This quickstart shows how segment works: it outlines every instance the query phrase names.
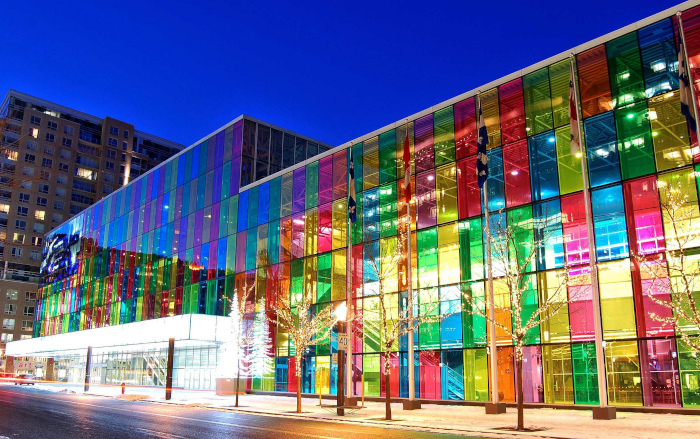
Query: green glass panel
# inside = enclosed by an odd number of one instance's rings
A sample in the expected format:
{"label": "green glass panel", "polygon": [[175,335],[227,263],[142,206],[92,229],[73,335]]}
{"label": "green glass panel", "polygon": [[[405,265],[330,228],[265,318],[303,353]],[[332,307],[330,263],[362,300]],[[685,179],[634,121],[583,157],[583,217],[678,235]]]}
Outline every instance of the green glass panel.
{"label": "green glass panel", "polygon": [[228,198],[230,195],[231,166],[231,165],[230,161],[223,164],[222,171],[221,194],[221,200]]}
{"label": "green glass panel", "polygon": [[229,209],[230,199],[226,198],[220,202],[219,219],[219,231],[218,238],[222,238],[228,235],[228,230],[229,218],[230,214]]}
{"label": "green glass panel", "polygon": [[206,309],[206,315],[215,315],[216,308],[217,290],[216,285],[217,287],[217,280],[216,279],[207,281]]}
{"label": "green glass panel", "polygon": [[280,234],[280,220],[275,220],[268,223],[268,252],[269,264],[277,264],[279,261],[279,250],[280,244],[279,240]]}
{"label": "green glass panel", "polygon": [[364,353],[380,351],[380,304],[378,295],[373,297],[365,297],[362,302],[363,302],[363,351]]}
{"label": "green glass panel", "polygon": [[437,228],[433,227],[428,229],[421,230],[417,232],[418,275],[418,288],[423,288],[438,286],[438,276],[437,233]]}
{"label": "green glass panel", "polygon": [[551,97],[549,75],[547,67],[524,76],[523,79],[526,121],[526,131],[529,136],[549,130],[553,128],[553,118],[551,104]]}
{"label": "green glass panel", "polygon": [[237,239],[237,234],[232,234],[227,237],[227,243],[226,266],[226,274],[227,276],[235,274],[236,247]]}
{"label": "green glass panel", "polygon": [[318,256],[317,295],[316,300],[318,303],[329,302],[331,298],[331,253],[326,253]]}
{"label": "green glass panel", "polygon": [[536,270],[536,259],[533,255],[534,249],[534,226],[533,221],[532,206],[528,205],[511,210],[507,214],[508,228],[512,233],[512,240],[508,243],[509,249],[509,259],[511,264],[516,264],[515,267],[520,273],[530,272]]}
{"label": "green glass panel", "polygon": [[455,161],[455,147],[454,124],[453,107],[449,106],[434,113],[434,139],[435,165],[438,166]]}
{"label": "green glass panel", "polygon": [[571,353],[573,361],[573,370],[575,394],[575,400],[576,404],[599,404],[599,397],[595,345],[592,343],[582,343],[580,344],[573,344],[571,348]]}
{"label": "green glass panel", "polygon": [[611,86],[613,108],[640,101],[645,100],[645,88],[643,75],[641,65],[641,61],[636,32],[631,32],[627,34],[606,43],[606,51],[608,59],[608,67]]}
{"label": "green glass panel", "polygon": [[382,184],[392,181],[396,179],[396,130],[391,130],[384,133],[379,136],[379,164],[380,168],[379,175],[379,183]]}
{"label": "green glass panel", "polygon": [[477,217],[469,220],[460,221],[459,226],[460,260],[460,269],[462,282],[484,278],[483,242],[482,241],[483,234],[481,218]]}
{"label": "green glass panel", "polygon": [[290,301],[293,306],[300,301],[302,297],[304,285],[304,261],[301,259],[296,259],[291,261],[290,268],[290,275],[291,279],[290,292],[291,296]]}
{"label": "green glass panel", "polygon": [[397,231],[398,221],[397,217],[398,213],[397,204],[397,184],[395,180],[394,182],[383,186],[379,188],[380,207],[379,208],[380,223],[379,225],[381,238],[396,235]]}
{"label": "green glass panel", "polygon": [[269,220],[271,221],[276,220],[280,218],[281,202],[281,185],[282,179],[278,177],[270,181],[269,196]]}
{"label": "green glass panel", "polygon": [[246,265],[245,270],[256,269],[257,246],[257,228],[248,231],[246,238]]}
{"label": "green glass panel", "polygon": [[306,170],[305,185],[305,208],[308,209],[318,206],[318,168],[319,164],[318,161],[307,165],[305,168]]}
{"label": "green glass panel", "polygon": [[[476,281],[478,282],[461,283],[463,310],[462,320],[463,342],[464,347],[472,347],[485,346],[487,342],[486,321],[485,317],[480,316],[476,314],[477,309],[481,309],[482,313],[485,309],[485,290],[483,281]],[[472,297],[471,301],[467,300],[466,297]]]}
{"label": "green glass panel", "polygon": [[470,401],[489,401],[488,370],[488,359],[486,349],[467,349],[463,351],[464,358],[463,362],[464,366],[464,392],[465,400]]}
{"label": "green glass panel", "polygon": [[352,240],[353,244],[360,244],[363,240],[363,197],[359,193],[356,199],[356,221],[352,225]]}
{"label": "green glass panel", "polygon": [[700,364],[698,360],[698,354],[678,337],[677,342],[680,376],[682,399],[684,407],[700,407]]}
{"label": "green glass panel", "polygon": [[648,117],[646,100],[638,103],[619,108],[615,112],[615,116],[618,146],[623,179],[629,179],[649,174],[655,172],[654,153]]}
{"label": "green glass panel", "polygon": [[228,235],[235,234],[237,230],[238,216],[238,195],[233,195],[229,200],[229,204],[228,209],[229,207],[228,224]]}
{"label": "green glass panel", "polygon": [[548,66],[549,72],[554,128],[559,127],[569,124],[570,120],[569,113],[569,93],[570,71],[570,61],[569,58]]}
{"label": "green glass panel", "polygon": [[364,392],[365,396],[379,397],[381,390],[380,356],[381,355],[375,354],[373,355],[364,355],[363,358]]}
{"label": "green glass panel", "polygon": [[556,143],[557,160],[559,179],[559,183],[561,195],[563,195],[583,190],[583,185],[581,167],[581,157],[572,156],[570,142],[571,137],[569,125],[557,129],[553,138]]}

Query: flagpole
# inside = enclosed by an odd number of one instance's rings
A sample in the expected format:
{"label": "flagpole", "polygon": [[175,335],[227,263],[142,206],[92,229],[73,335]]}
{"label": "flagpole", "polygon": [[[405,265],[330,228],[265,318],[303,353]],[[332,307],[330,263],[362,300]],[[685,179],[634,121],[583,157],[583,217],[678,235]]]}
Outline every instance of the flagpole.
{"label": "flagpole", "polygon": [[581,128],[581,113],[578,101],[578,85],[574,75],[576,71],[576,59],[572,52],[570,56],[571,68],[571,79],[573,86],[576,117],[576,128],[581,158],[581,165],[587,232],[589,251],[589,267],[590,271],[594,321],[596,360],[599,398],[600,404],[598,412],[594,407],[593,414],[594,419],[615,419],[615,408],[608,406],[607,388],[606,381],[605,353],[603,347],[602,325],[599,288],[598,281],[597,260],[590,192],[590,188],[587,166],[587,155],[583,147]]}
{"label": "flagpole", "polygon": [[[486,406],[486,414],[499,414],[505,412],[505,407],[500,404],[499,398],[498,369],[496,339],[495,308],[493,285],[493,275],[491,242],[490,219],[488,200],[488,169],[486,169],[486,177],[481,188],[483,192],[484,215],[486,238],[487,277],[489,325],[488,336],[488,342],[490,354],[489,381],[491,385],[491,404]],[[488,142],[487,134],[483,117],[481,102],[480,91],[477,91],[477,98],[478,118],[477,123],[479,148],[484,147],[480,154],[487,154],[486,149]],[[480,177],[478,166],[480,156],[477,159],[477,175]],[[482,136],[487,136],[483,140]]]}
{"label": "flagpole", "polygon": [[[693,114],[697,130],[698,116],[697,100],[693,82],[688,53],[684,32],[682,20],[682,14],[680,10],[676,14],[678,20],[679,26],[679,34],[683,48],[684,54],[685,67],[685,71],[688,77],[688,86],[690,90],[692,101]],[[692,150],[692,142],[691,144],[691,152]],[[696,147],[700,149],[700,145]],[[683,79],[679,78],[680,82]],[[700,144],[700,138],[698,142]]]}

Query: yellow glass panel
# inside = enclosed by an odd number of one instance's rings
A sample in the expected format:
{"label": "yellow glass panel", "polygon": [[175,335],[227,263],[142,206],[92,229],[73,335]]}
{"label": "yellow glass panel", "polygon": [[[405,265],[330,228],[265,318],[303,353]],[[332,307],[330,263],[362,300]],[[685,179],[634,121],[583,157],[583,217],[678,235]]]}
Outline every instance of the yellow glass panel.
{"label": "yellow glass panel", "polygon": [[335,200],[333,204],[332,217],[332,249],[334,250],[345,247],[347,244],[347,240],[346,236],[347,232],[347,208],[345,199]]}
{"label": "yellow glass panel", "polygon": [[330,363],[331,358],[328,356],[317,356],[316,358],[315,389],[316,393],[329,394],[330,392],[330,383],[331,367],[330,369],[331,361]]}
{"label": "yellow glass panel", "polygon": [[453,223],[438,227],[438,251],[439,285],[445,285],[454,284],[460,282],[459,244],[458,223]]}
{"label": "yellow glass panel", "polygon": [[489,142],[486,148],[490,149],[501,146],[500,117],[499,112],[498,93],[498,89],[496,88],[481,93],[481,97],[482,109],[489,139]]}
{"label": "yellow glass panel", "polygon": [[452,163],[436,169],[436,191],[438,224],[454,221],[458,219],[457,189],[456,176],[456,164]]}
{"label": "yellow glass panel", "polygon": [[304,260],[304,291],[309,294],[314,298],[314,303],[317,293],[317,270],[318,266],[316,257],[309,257]]}
{"label": "yellow glass panel", "polygon": [[343,249],[332,252],[332,275],[331,285],[332,283],[331,298],[332,301],[345,300],[346,296],[346,273],[347,269],[346,260],[346,249]]}
{"label": "yellow glass panel", "polygon": [[611,405],[642,406],[642,399],[641,380],[639,360],[637,345],[637,341],[620,341],[618,342],[607,342],[605,349],[606,365],[608,392],[608,398]]}
{"label": "yellow glass panel", "polygon": [[656,160],[657,170],[662,171],[687,165],[692,163],[693,159],[690,146],[688,130],[686,119],[680,112],[680,94],[675,91],[649,99],[648,118],[651,124],[652,138]]}
{"label": "yellow glass panel", "polygon": [[[501,278],[499,279],[495,279],[493,283],[495,310],[495,318],[496,322],[512,331],[512,322],[511,299],[509,291],[505,279]],[[500,326],[497,325],[496,330],[496,336],[497,344],[502,345],[508,345],[512,344],[512,339],[509,333]]]}
{"label": "yellow glass panel", "polygon": [[545,403],[563,403],[574,404],[574,384],[570,345],[545,345],[542,347],[543,359],[543,368],[545,399]]}
{"label": "yellow glass panel", "polygon": [[612,261],[599,264],[599,278],[603,335],[605,339],[636,338],[636,327],[633,292],[631,280],[630,263],[628,259]]}
{"label": "yellow glass panel", "polygon": [[[554,305],[548,311],[548,318],[544,319],[540,324],[541,338],[544,343],[570,342],[568,299],[566,288],[561,288],[563,270],[551,271],[538,273],[538,287],[540,298],[540,303],[544,303],[554,297]],[[552,309],[557,307],[560,304],[564,305],[556,312],[551,314]]]}
{"label": "yellow glass panel", "polygon": [[400,259],[396,256],[399,254],[398,241],[397,237],[394,236],[380,240],[380,253],[381,257],[380,268],[382,274],[385,278],[383,287],[385,294],[393,293],[398,291],[398,271]]}
{"label": "yellow glass panel", "polygon": [[[666,242],[668,249],[672,250],[677,249],[680,240],[686,248],[700,246],[700,210],[698,206],[698,200],[695,173],[691,167],[681,170],[660,175],[657,183],[661,202]],[[670,210],[663,207],[681,202],[679,208]]]}
{"label": "yellow glass panel", "polygon": [[318,211],[316,207],[307,211],[305,217],[305,228],[304,233],[305,239],[304,252],[305,256],[315,255],[317,252],[318,234],[317,236],[318,228]]}

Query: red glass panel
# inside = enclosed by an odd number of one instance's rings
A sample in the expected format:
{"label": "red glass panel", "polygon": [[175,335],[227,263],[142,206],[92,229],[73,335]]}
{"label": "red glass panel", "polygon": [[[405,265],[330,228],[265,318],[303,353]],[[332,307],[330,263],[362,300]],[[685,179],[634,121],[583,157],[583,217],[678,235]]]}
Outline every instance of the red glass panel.
{"label": "red glass panel", "polygon": [[522,78],[519,78],[499,86],[499,94],[502,141],[503,145],[526,138],[524,107],[523,89]]}
{"label": "red glass panel", "polygon": [[292,217],[285,217],[280,220],[280,246],[279,257],[280,262],[290,261],[291,257],[291,247],[292,225]]}
{"label": "red glass panel", "polygon": [[563,231],[564,246],[568,265],[588,264],[589,260],[588,242],[587,229],[585,215],[585,209],[583,192],[561,197],[561,204]]}
{"label": "red glass panel", "polygon": [[528,149],[527,141],[523,140],[503,147],[504,155],[504,173],[506,197],[506,204],[508,208],[532,202],[531,201],[530,178],[529,168]]}
{"label": "red glass panel", "polygon": [[583,118],[590,117],[612,109],[612,98],[608,73],[607,58],[604,44],[588,50],[577,55],[577,60],[579,89]]}
{"label": "red glass panel", "polygon": [[625,182],[623,188],[628,230],[636,231],[629,234],[630,248],[633,253],[645,254],[656,253],[665,249],[665,243],[663,229],[663,223],[655,177],[648,177]]}
{"label": "red glass panel", "polygon": [[441,384],[440,351],[421,351],[419,355],[419,371],[420,393],[420,398],[431,399],[441,399]]}
{"label": "red glass panel", "polygon": [[[399,382],[400,378],[399,367],[399,357],[398,353],[391,353],[389,361],[390,363],[390,388],[391,397],[399,397]],[[384,371],[385,369],[385,359],[383,354],[380,359],[381,383],[380,382],[381,392],[381,396],[386,397],[386,388],[385,379],[386,375]]]}
{"label": "red glass panel", "polygon": [[468,157],[477,153],[477,133],[475,99],[476,98],[472,97],[457,103],[453,106],[454,111],[455,131],[456,153],[457,159]]}
{"label": "red glass panel", "polygon": [[461,219],[477,216],[481,214],[481,193],[478,184],[476,172],[476,156],[473,156],[457,162],[458,207],[459,217]]}

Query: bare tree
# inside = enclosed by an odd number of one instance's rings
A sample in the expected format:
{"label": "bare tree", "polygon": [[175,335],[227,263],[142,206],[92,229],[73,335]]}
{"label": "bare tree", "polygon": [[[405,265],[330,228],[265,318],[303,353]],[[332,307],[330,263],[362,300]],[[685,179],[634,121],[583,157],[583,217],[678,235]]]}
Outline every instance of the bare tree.
{"label": "bare tree", "polygon": [[225,344],[225,353],[231,353],[236,364],[235,404],[238,408],[239,400],[240,378],[250,376],[256,371],[263,374],[268,371],[267,364],[271,355],[268,349],[272,341],[269,335],[267,318],[262,317],[257,319],[253,311],[248,309],[249,298],[254,297],[255,285],[249,286],[245,282],[241,289],[236,288],[232,300],[231,312],[229,314],[231,326],[231,334],[229,342]]}
{"label": "bare tree", "polygon": [[[463,293],[465,304],[464,311],[482,317],[489,323],[493,323],[511,339],[514,346],[517,375],[517,407],[518,411],[517,430],[524,430],[523,347],[532,331],[567,307],[569,303],[580,298],[583,289],[568,289],[569,286],[580,285],[590,282],[590,274],[581,269],[572,274],[573,270],[565,263],[561,270],[556,271],[558,283],[552,288],[538,294],[536,284],[531,284],[535,273],[538,254],[545,249],[545,244],[556,238],[554,234],[548,231],[550,225],[561,221],[544,214],[538,225],[539,234],[535,234],[535,220],[530,216],[523,215],[521,211],[511,211],[506,219],[501,211],[491,217],[490,235],[485,239],[491,239],[494,288],[505,292],[509,300],[500,305],[494,297],[494,305],[497,315],[507,315],[507,319],[499,320],[497,316],[493,321],[484,307],[484,299],[468,291]],[[496,361],[497,356],[496,352],[491,352],[491,361]]]}
{"label": "bare tree", "polygon": [[696,191],[694,187],[683,184],[682,180],[675,182],[667,182],[659,180],[658,185],[660,197],[660,207],[666,226],[666,237],[665,246],[659,254],[636,254],[635,257],[641,268],[648,277],[646,296],[660,308],[649,312],[650,317],[667,328],[672,327],[686,345],[694,352],[700,352],[700,312],[700,260],[698,256],[700,244],[700,233],[697,225],[700,218],[697,204],[692,201],[689,191]]}
{"label": "bare tree", "polygon": [[278,297],[273,317],[268,317],[271,321],[278,324],[278,329],[287,331],[290,341],[294,344],[296,362],[295,375],[297,386],[297,413],[301,413],[301,368],[303,357],[310,347],[330,339],[332,329],[336,320],[331,306],[314,306],[314,296],[309,286],[301,294]]}
{"label": "bare tree", "polygon": [[[364,266],[365,288],[375,290],[364,294],[364,300],[372,300],[372,295],[376,295],[379,309],[372,314],[363,313],[363,323],[370,324],[373,320],[378,321],[380,333],[379,345],[384,362],[383,367],[385,386],[385,420],[392,420],[391,401],[391,354],[397,352],[400,338],[406,335],[412,330],[418,330],[420,325],[439,321],[448,315],[438,313],[439,299],[436,288],[423,289],[419,301],[417,293],[413,295],[413,303],[403,302],[398,293],[398,274],[401,261],[410,255],[405,254],[406,245],[401,245],[411,238],[404,220],[400,226],[398,236],[372,242],[373,237],[366,234],[364,249]],[[413,316],[408,312],[411,308],[421,310]],[[413,359],[409,359],[409,367],[413,367]]]}

